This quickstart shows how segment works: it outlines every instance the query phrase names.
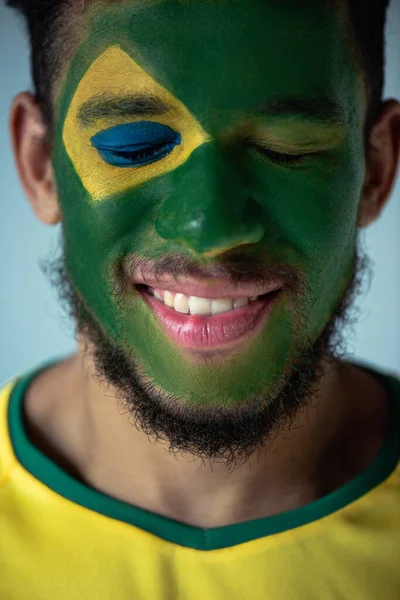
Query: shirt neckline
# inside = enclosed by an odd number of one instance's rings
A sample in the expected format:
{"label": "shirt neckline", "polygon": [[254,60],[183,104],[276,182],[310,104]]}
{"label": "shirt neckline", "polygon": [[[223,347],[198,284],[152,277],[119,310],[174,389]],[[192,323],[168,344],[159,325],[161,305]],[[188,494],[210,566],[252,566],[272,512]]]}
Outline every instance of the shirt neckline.
{"label": "shirt neckline", "polygon": [[362,497],[384,481],[394,472],[400,459],[400,382],[390,375],[379,373],[368,367],[358,364],[362,368],[379,377],[393,398],[388,435],[378,454],[368,468],[343,486],[317,500],[302,507],[275,515],[235,524],[205,529],[185,524],[116,499],[92,488],[75,479],[38,449],[29,439],[24,426],[23,415],[23,403],[27,388],[40,373],[59,362],[60,358],[48,361],[18,377],[11,391],[8,409],[8,422],[11,443],[16,457],[22,467],[36,479],[61,496],[76,504],[106,516],[140,528],[170,542],[186,547],[204,550],[215,550],[229,547],[287,531],[314,522],[330,515]]}

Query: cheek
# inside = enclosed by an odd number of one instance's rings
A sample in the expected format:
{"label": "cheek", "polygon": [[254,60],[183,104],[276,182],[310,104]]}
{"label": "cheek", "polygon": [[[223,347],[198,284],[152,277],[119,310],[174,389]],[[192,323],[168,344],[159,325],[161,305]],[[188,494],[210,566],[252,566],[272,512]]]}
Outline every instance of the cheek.
{"label": "cheek", "polygon": [[[112,247],[132,230],[133,223],[140,222],[140,218],[145,208],[142,202],[135,202],[136,196],[134,192],[108,197],[95,202],[86,189],[77,173],[74,165],[66,152],[62,142],[58,139],[54,160],[54,168],[63,218],[63,227],[67,244],[75,249],[79,257],[86,256],[92,263],[106,250]],[[128,205],[130,210],[128,219]]]}
{"label": "cheek", "polygon": [[[121,338],[122,332],[117,330],[121,319],[121,315],[115,297],[115,285],[114,270],[121,258],[128,253],[151,253],[152,245],[146,237],[153,224],[150,216],[152,201],[148,190],[134,190],[93,203],[68,156],[61,145],[56,148],[54,167],[63,215],[63,232],[67,265],[69,273],[75,288],[86,304],[108,330]],[[139,314],[135,322],[140,320]]]}
{"label": "cheek", "polygon": [[263,170],[259,167],[257,178],[258,196],[264,210],[266,227],[266,241],[271,240],[281,247],[285,247],[300,260],[310,264],[337,257],[352,246],[355,235],[359,200],[363,181],[363,168],[359,161],[343,156],[341,160],[336,162],[335,167],[323,165],[286,170],[266,165]]}

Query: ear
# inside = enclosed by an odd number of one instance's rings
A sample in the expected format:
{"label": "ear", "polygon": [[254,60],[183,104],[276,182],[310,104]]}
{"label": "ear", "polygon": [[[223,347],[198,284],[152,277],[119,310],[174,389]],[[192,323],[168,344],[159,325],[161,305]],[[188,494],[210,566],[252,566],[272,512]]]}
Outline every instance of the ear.
{"label": "ear", "polygon": [[44,122],[41,111],[35,98],[29,93],[25,92],[17,95],[13,101],[9,118],[9,129],[16,166],[23,188],[36,216],[44,223],[49,225],[58,223],[61,219],[61,214],[58,202],[57,190],[50,153],[46,139],[47,128]]}
{"label": "ear", "polygon": [[358,227],[366,227],[375,221],[380,215],[390,196],[396,177],[400,153],[400,103],[395,100],[388,100],[383,103],[382,110],[371,132],[369,151],[365,181],[359,207],[358,222]]}

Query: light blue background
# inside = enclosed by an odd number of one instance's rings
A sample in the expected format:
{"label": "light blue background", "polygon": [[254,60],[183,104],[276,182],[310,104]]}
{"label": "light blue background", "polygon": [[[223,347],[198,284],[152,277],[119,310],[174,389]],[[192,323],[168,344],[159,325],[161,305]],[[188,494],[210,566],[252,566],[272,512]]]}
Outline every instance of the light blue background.
{"label": "light blue background", "polygon": [[[14,12],[0,4],[0,192],[0,273],[1,277],[0,298],[1,305],[0,320],[1,345],[0,350],[0,383],[14,375],[54,356],[71,353],[76,347],[72,325],[64,315],[53,290],[38,267],[38,261],[56,251],[60,234],[60,225],[51,227],[43,225],[35,217],[20,185],[14,164],[8,133],[8,114],[13,96],[31,87],[28,60],[28,47],[23,31]],[[357,304],[361,310],[361,316],[352,336],[348,336],[348,350],[351,357],[400,375],[400,183],[398,179],[390,201],[380,220],[366,231],[365,244],[375,264],[375,273],[371,289]],[[400,16],[399,1],[393,0],[388,14],[387,41],[386,97],[400,98]]]}

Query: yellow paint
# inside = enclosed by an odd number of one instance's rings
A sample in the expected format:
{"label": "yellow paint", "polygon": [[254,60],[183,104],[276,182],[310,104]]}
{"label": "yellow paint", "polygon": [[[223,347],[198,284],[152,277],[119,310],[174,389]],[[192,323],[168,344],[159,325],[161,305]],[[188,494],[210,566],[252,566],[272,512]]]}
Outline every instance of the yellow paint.
{"label": "yellow paint", "polygon": [[[84,186],[94,202],[140,185],[155,177],[163,175],[183,164],[195,149],[205,142],[210,141],[210,137],[195,118],[177,98],[157,82],[147,73],[125,52],[118,46],[112,46],[97,58],[81,80],[70,105],[63,129],[63,139],[66,150]],[[171,109],[162,116],[146,116],[145,120],[151,120],[168,125],[181,134],[182,142],[178,145],[164,158],[151,164],[138,168],[117,167],[110,165],[103,160],[96,149],[91,145],[90,138],[102,129],[125,123],[143,120],[143,117],[112,117],[104,118],[89,126],[82,126],[76,118],[81,106],[88,100],[102,94],[114,94],[118,95],[139,94],[157,96]]]}

